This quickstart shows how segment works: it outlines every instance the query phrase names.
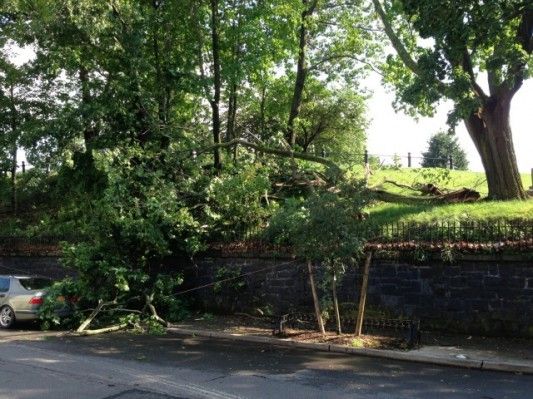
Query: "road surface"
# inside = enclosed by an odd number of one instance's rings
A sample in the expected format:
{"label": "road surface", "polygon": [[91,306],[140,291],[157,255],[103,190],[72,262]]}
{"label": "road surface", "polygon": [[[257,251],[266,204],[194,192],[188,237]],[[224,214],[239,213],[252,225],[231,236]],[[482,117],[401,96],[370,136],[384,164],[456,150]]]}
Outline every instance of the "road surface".
{"label": "road surface", "polygon": [[277,398],[426,399],[453,398],[498,399],[524,399],[533,397],[533,376],[452,368],[304,350],[190,337],[186,338],[174,335],[158,336],[143,336],[128,334],[118,334],[81,338],[48,336],[43,339],[38,331],[28,332],[15,331],[0,331],[0,399],[177,399],[207,398],[222,399],[251,398]]}

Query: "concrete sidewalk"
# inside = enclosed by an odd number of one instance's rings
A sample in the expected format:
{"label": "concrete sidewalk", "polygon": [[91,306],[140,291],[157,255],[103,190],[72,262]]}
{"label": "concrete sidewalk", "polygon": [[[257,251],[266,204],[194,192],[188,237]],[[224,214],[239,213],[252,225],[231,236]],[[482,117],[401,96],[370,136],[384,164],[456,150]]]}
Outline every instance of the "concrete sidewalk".
{"label": "concrete sidewalk", "polygon": [[514,373],[533,374],[533,360],[507,356],[503,353],[496,353],[492,350],[484,350],[443,346],[424,346],[420,348],[407,351],[378,349],[356,348],[345,346],[323,343],[305,343],[289,339],[270,337],[262,335],[250,335],[209,330],[177,327],[171,327],[167,330],[175,335],[220,338],[238,342],[250,342],[287,347],[313,349],[321,351],[390,359],[472,369],[510,372]]}

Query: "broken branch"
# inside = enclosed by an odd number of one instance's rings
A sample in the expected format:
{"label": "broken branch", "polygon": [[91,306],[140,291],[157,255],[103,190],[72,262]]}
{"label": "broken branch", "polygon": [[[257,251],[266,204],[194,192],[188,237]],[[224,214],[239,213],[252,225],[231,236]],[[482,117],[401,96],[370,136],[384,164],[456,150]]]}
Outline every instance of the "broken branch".
{"label": "broken branch", "polygon": [[286,158],[294,158],[308,161],[323,164],[333,170],[336,176],[342,176],[342,169],[334,162],[325,158],[307,153],[297,152],[290,150],[285,150],[267,147],[265,146],[249,142],[245,140],[237,138],[223,143],[216,144],[198,151],[197,154],[209,152],[217,148],[227,148],[239,145],[256,150],[257,151],[274,155]]}

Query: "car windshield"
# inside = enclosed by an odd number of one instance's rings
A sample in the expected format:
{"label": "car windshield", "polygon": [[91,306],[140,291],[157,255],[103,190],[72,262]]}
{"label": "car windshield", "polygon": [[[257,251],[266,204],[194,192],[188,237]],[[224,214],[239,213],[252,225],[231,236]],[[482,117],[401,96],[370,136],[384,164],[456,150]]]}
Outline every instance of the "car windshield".
{"label": "car windshield", "polygon": [[19,279],[20,283],[25,289],[30,290],[35,290],[44,289],[50,287],[52,284],[52,280],[47,279],[43,278],[22,278],[24,279]]}

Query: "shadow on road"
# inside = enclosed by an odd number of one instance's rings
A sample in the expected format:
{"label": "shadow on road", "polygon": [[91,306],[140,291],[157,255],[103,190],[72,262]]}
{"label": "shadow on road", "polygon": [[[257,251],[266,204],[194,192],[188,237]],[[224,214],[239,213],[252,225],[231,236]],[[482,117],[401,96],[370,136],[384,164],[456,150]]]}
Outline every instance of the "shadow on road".
{"label": "shadow on road", "polygon": [[237,343],[220,339],[209,339],[197,337],[182,337],[174,335],[156,336],[137,335],[121,333],[91,337],[58,337],[32,343],[44,349],[55,350],[67,353],[136,361],[170,369],[183,369],[214,373],[227,383],[233,378],[254,377],[260,381],[278,384],[292,383],[327,391],[347,393],[354,392],[362,398],[373,397],[378,391],[385,398],[498,398],[521,399],[527,397],[526,393],[533,391],[533,376],[528,376],[473,370],[460,369],[331,353],[247,343]]}

